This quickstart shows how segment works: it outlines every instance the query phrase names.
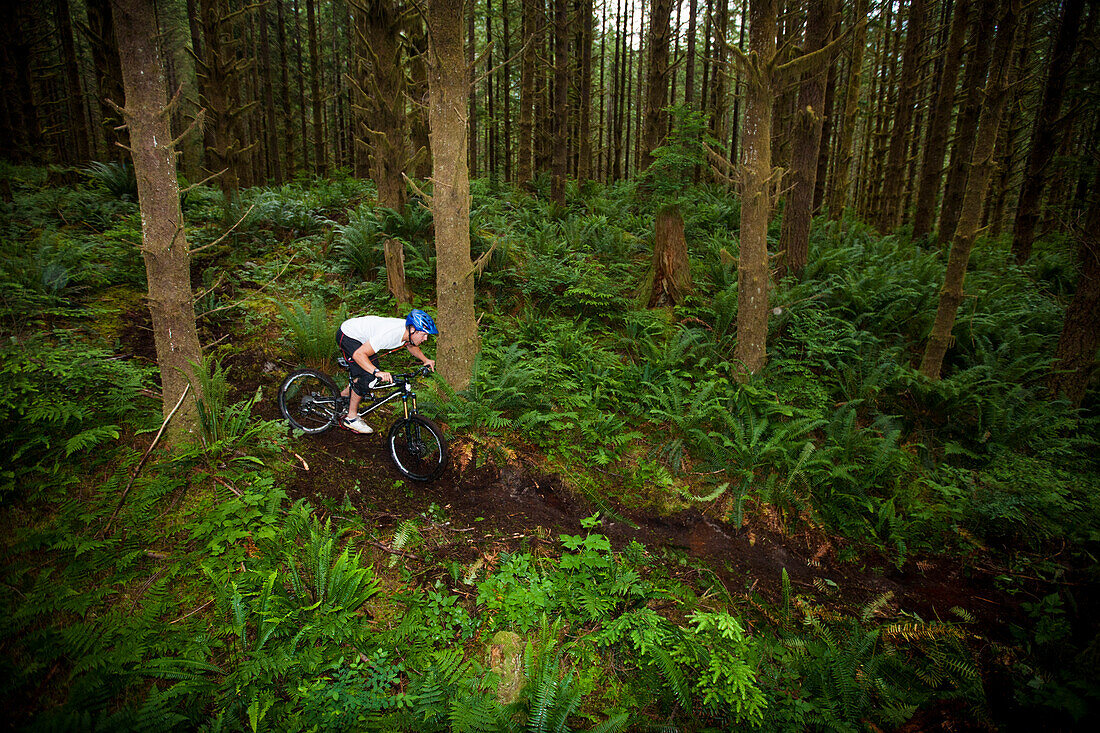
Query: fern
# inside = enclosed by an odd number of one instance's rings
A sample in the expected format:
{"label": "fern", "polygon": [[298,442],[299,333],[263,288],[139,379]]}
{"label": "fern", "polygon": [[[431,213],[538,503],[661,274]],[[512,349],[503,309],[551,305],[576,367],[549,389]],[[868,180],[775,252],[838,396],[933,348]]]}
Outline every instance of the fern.
{"label": "fern", "polygon": [[295,355],[305,366],[329,372],[336,350],[334,339],[339,326],[347,317],[346,306],[341,305],[335,313],[329,313],[320,297],[315,294],[310,303],[308,309],[298,302],[292,302],[287,305],[277,302],[280,314],[290,331],[290,341]]}
{"label": "fern", "polygon": [[106,189],[109,193],[117,198],[130,201],[137,201],[137,181],[133,166],[129,163],[107,162],[92,161],[83,172],[91,180]]}

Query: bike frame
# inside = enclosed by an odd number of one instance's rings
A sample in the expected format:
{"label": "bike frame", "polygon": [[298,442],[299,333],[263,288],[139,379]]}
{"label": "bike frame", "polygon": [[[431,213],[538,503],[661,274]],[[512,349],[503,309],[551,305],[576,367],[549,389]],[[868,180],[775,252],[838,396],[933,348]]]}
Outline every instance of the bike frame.
{"label": "bike frame", "polygon": [[360,409],[358,413],[360,417],[367,415],[379,408],[398,399],[402,400],[405,419],[412,415],[418,414],[415,394],[412,390],[411,382],[407,380],[400,380],[389,386],[380,388],[395,390],[381,399],[371,396],[371,406],[365,409]]}

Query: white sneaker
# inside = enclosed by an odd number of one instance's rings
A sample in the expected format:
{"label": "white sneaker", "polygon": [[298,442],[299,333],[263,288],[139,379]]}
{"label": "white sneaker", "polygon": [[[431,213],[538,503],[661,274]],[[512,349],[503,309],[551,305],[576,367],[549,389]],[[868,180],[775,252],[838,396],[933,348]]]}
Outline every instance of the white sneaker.
{"label": "white sneaker", "polygon": [[346,416],[342,421],[342,426],[346,429],[363,434],[369,434],[374,432],[372,427],[360,418],[348,419]]}

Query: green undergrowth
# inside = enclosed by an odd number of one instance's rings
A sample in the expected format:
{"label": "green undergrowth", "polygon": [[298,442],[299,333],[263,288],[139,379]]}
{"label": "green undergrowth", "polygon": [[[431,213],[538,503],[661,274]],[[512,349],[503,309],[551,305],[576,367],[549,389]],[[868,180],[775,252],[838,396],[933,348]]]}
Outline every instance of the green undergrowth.
{"label": "green undergrowth", "polygon": [[[207,396],[196,441],[135,470],[160,420],[156,366],[136,356],[152,342],[134,315],[145,286],[138,217],[124,169],[72,170],[71,185],[51,185],[45,170],[5,166],[14,201],[0,203],[0,502],[5,530],[3,694],[22,722],[43,729],[588,730],[870,729],[899,726],[919,711],[946,705],[975,721],[989,715],[976,669],[972,618],[919,619],[883,597],[854,612],[842,597],[785,591],[780,604],[734,596],[677,576],[679,560],[637,544],[614,553],[594,518],[585,531],[460,562],[451,558],[433,518],[413,518],[388,536],[358,524],[348,506],[333,512],[286,500],[283,477],[297,445],[257,415],[286,371],[331,358],[333,325],[346,314],[399,314],[386,288],[382,242],[401,241],[415,304],[433,310],[435,261],[430,214],[418,201],[400,213],[374,207],[372,186],[347,176],[251,189],[227,212],[217,190],[200,185],[184,197],[200,334],[211,347],[199,373]],[[1096,390],[1077,411],[1046,394],[1045,381],[1075,278],[1066,242],[1045,241],[1027,266],[1014,265],[1004,241],[979,241],[942,380],[929,382],[914,371],[935,312],[945,253],[850,221],[816,223],[805,277],[777,283],[772,292],[768,366],[745,385],[735,379],[739,201],[718,187],[691,187],[681,198],[695,290],[675,309],[644,309],[654,216],[644,191],[632,184],[568,186],[565,206],[548,202],[543,178],[528,193],[483,181],[472,182],[471,248],[486,264],[476,286],[481,346],[469,388],[456,393],[440,380],[425,380],[420,407],[486,463],[523,455],[554,474],[605,518],[695,510],[736,529],[761,524],[793,535],[807,530],[837,537],[842,562],[912,574],[926,556],[952,555],[966,566],[994,569],[996,589],[1022,613],[994,654],[1013,691],[999,709],[1083,721],[1096,701],[1095,626],[1083,618],[1099,539]],[[497,701],[488,643],[499,630],[521,634],[526,687],[514,702]],[[275,373],[245,373],[234,361],[246,352],[278,367]],[[419,557],[380,553],[379,544]]]}
{"label": "green undergrowth", "polygon": [[[0,596],[5,701],[36,699],[34,707],[9,705],[20,725],[41,729],[530,731],[555,730],[730,729],[741,726],[798,731],[815,724],[858,731],[863,719],[895,724],[936,696],[958,696],[981,713],[983,697],[965,640],[966,620],[932,623],[884,612],[885,597],[856,617],[831,612],[785,587],[781,605],[769,610],[782,623],[770,629],[749,606],[702,595],[667,571],[661,558],[637,543],[614,553],[596,515],[553,543],[460,562],[447,557],[448,535],[432,515],[408,520],[392,534],[380,534],[348,517],[320,517],[304,501],[290,503],[279,485],[277,460],[210,469],[197,453],[186,451],[145,468],[114,525],[109,520],[138,455],[124,448],[112,456],[119,473],[105,473],[96,484],[61,481],[24,510],[35,520],[10,529]],[[516,659],[525,680],[516,698],[502,701],[495,692],[504,668],[490,662],[497,631],[518,633]],[[392,546],[401,556],[378,552],[375,545]]]}

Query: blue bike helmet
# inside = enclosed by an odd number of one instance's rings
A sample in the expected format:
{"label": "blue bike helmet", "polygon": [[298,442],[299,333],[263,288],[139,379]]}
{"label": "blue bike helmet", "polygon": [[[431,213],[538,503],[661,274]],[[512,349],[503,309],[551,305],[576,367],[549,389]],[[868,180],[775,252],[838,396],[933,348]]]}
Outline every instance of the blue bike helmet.
{"label": "blue bike helmet", "polygon": [[414,309],[406,316],[406,326],[412,326],[414,329],[428,333],[430,335],[438,335],[438,330],[433,319],[425,311],[418,309]]}

